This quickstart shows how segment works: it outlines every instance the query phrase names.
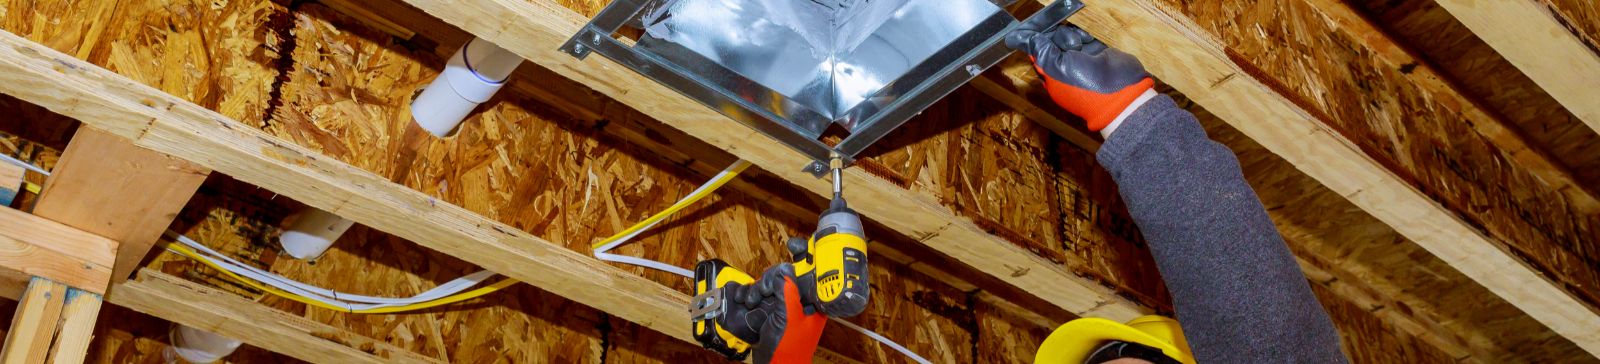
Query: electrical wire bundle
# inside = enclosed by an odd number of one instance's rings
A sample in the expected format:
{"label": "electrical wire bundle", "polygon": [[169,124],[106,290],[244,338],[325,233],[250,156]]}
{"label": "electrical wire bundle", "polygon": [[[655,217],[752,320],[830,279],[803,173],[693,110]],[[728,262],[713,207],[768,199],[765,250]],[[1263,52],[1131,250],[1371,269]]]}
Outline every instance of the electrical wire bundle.
{"label": "electrical wire bundle", "polygon": [[503,279],[493,284],[468,291],[462,292],[483,282],[496,274],[486,270],[470,274],[445,283],[415,296],[404,298],[373,297],[339,292],[302,283],[238,261],[217,252],[187,237],[169,231],[167,235],[182,245],[168,245],[168,250],[201,262],[222,272],[234,280],[260,290],[285,298],[317,307],[353,313],[396,313],[424,309],[464,301],[494,292],[517,283],[514,279]]}

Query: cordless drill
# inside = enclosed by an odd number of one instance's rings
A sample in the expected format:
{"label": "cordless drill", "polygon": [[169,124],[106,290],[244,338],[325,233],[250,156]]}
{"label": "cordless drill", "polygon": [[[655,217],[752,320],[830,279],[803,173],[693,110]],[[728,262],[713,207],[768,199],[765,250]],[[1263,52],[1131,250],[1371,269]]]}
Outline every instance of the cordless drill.
{"label": "cordless drill", "polygon": [[[842,196],[840,164],[836,159],[833,165],[834,196],[829,208],[822,213],[816,231],[808,238],[791,238],[785,243],[793,258],[790,263],[778,264],[766,270],[758,280],[719,259],[704,260],[695,267],[694,298],[690,305],[694,337],[705,347],[735,360],[742,360],[755,348],[757,363],[797,361],[808,363],[827,317],[851,317],[864,311],[869,295],[866,242],[859,215],[849,208]],[[773,323],[781,319],[787,322]]]}

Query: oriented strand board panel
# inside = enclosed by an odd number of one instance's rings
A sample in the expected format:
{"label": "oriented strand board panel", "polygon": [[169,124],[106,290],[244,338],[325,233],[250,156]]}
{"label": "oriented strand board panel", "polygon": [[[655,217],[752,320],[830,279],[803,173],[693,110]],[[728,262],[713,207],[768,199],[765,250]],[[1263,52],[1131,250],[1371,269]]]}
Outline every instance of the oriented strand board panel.
{"label": "oriented strand board panel", "polygon": [[1334,323],[1341,333],[1344,351],[1353,363],[1456,363],[1454,359],[1426,344],[1421,343],[1412,338],[1398,335],[1381,321],[1369,315],[1360,308],[1342,301],[1319,285],[1312,285],[1312,290],[1324,304],[1331,316],[1341,318]]}
{"label": "oriented strand board panel", "polygon": [[1026,314],[1020,314],[1012,307],[982,300],[972,300],[972,313],[978,338],[973,343],[979,363],[1006,363],[1021,364],[1032,363],[1038,347],[1054,330],[1057,324],[1040,322]]}
{"label": "oriented strand board panel", "polygon": [[0,28],[102,66],[133,79],[247,123],[259,123],[265,115],[272,82],[276,77],[275,63],[276,55],[267,45],[280,35],[260,31],[263,25],[283,16],[282,7],[268,0],[242,0],[226,1],[178,0],[101,1],[97,0],[41,1],[18,0],[6,2]]}
{"label": "oriented strand board panel", "polygon": [[1281,0],[1250,4],[1215,1],[1167,2],[1222,40],[1233,61],[1254,67],[1253,76],[1262,79],[1379,162],[1475,226],[1479,226],[1525,262],[1593,310],[1600,297],[1600,276],[1595,269],[1600,264],[1600,250],[1595,237],[1600,236],[1600,215],[1577,213],[1563,195],[1522,169],[1470,127],[1472,123],[1457,116],[1454,105],[1443,105],[1413,84],[1398,82],[1405,69],[1385,65],[1355,40],[1334,28],[1307,4],[1297,0]]}

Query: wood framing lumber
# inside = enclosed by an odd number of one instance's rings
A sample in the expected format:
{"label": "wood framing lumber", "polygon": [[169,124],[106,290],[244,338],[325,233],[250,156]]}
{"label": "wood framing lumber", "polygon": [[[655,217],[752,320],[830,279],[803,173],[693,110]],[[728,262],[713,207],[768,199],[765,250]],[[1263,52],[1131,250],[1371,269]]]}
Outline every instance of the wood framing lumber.
{"label": "wood framing lumber", "polygon": [[[0,85],[0,91],[133,141],[137,146],[178,157],[432,249],[440,251],[687,342],[695,342],[686,328],[688,295],[515,228],[433,198],[359,168],[333,160],[202,107],[7,32],[0,32],[0,81],[15,83]],[[186,303],[139,293],[142,283],[125,282],[107,296],[110,302],[171,320],[180,314],[158,314],[163,307],[184,307]],[[291,347],[304,342],[261,347],[306,359],[322,357]],[[223,330],[214,323],[178,321],[201,329]],[[256,321],[288,320],[294,316],[264,316]],[[235,303],[206,303],[203,308],[242,305]],[[224,335],[241,336],[249,333],[213,331]],[[819,349],[819,358],[838,356]],[[849,362],[837,357],[829,362]],[[182,280],[166,280],[180,286]]]}
{"label": "wood framing lumber", "polygon": [[60,323],[54,344],[50,347],[49,362],[57,364],[68,363],[82,363],[85,359],[89,345],[92,340],[96,321],[103,299],[101,295],[87,292],[70,287],[67,291]]}
{"label": "wood framing lumber", "polygon": [[1388,170],[1310,114],[1232,61],[1218,40],[1187,18],[1152,0],[1102,0],[1073,17],[1074,22],[1111,45],[1138,56],[1154,75],[1176,88],[1247,135],[1311,176],[1544,324],[1591,353],[1600,353],[1600,315],[1493,242],[1489,237]]}
{"label": "wood framing lumber", "polygon": [[1585,43],[1582,38],[1564,26],[1550,8],[1536,0],[1502,0],[1498,1],[1440,0],[1439,4],[1481,39],[1492,47],[1591,128],[1600,133],[1600,102],[1596,102],[1595,85],[1600,85],[1600,55],[1594,45]]}
{"label": "wood framing lumber", "polygon": [[8,208],[0,208],[0,295],[17,298],[32,277],[40,277],[94,293],[104,293],[109,281],[111,267],[117,244],[113,241],[34,215]]}
{"label": "wood framing lumber", "polygon": [[62,311],[67,289],[66,285],[43,278],[32,278],[20,299],[3,346],[0,350],[0,362],[23,364],[41,364],[46,362]]}
{"label": "wood framing lumber", "polygon": [[[492,42],[562,76],[588,86],[659,121],[720,148],[806,190],[819,195],[829,194],[830,183],[800,170],[810,159],[749,128],[733,127],[730,119],[634,72],[596,55],[582,61],[556,50],[585,24],[588,19],[550,0],[457,2],[433,0],[406,0],[411,5],[479,37]],[[1076,274],[982,229],[968,218],[961,217],[932,196],[907,190],[857,168],[844,172],[852,206],[863,215],[1000,280],[1028,292],[1077,315],[1126,320],[1148,313],[1150,309],[1118,295],[1114,290]]]}
{"label": "wood framing lumber", "polygon": [[293,314],[277,310],[234,294],[191,282],[153,270],[146,269],[139,272],[136,278],[117,284],[108,297],[111,303],[177,323],[239,340],[250,345],[315,363],[435,363],[439,361],[398,348],[385,342],[355,334]]}
{"label": "wood framing lumber", "polygon": [[[1459,106],[1464,118],[1473,121],[1472,128],[1489,139],[1521,167],[1550,184],[1568,198],[1581,213],[1600,213],[1600,202],[1591,191],[1578,181],[1567,167],[1558,162],[1544,150],[1532,144],[1501,116],[1492,114],[1477,102],[1466,96],[1430,65],[1418,59],[1385,33],[1344,2],[1336,0],[1303,0],[1328,19],[1336,23],[1339,29],[1362,41],[1365,47],[1393,67],[1412,66],[1411,71],[1404,74],[1408,80],[1431,92],[1433,96]],[[1590,82],[1583,85],[1592,85],[1600,81],[1600,64],[1596,62],[1593,76],[1586,80],[1581,73],[1565,75],[1561,77]],[[1581,64],[1562,65],[1564,70],[1583,71]],[[1600,110],[1590,95],[1585,106]],[[1526,0],[1492,2],[1498,4],[1522,3]],[[1581,90],[1577,95],[1584,96],[1593,86]],[[1582,118],[1584,110],[1574,109],[1574,113]],[[1592,59],[1600,63],[1600,57],[1590,53]],[[1536,41],[1518,41],[1523,44],[1540,43]]]}
{"label": "wood framing lumber", "polygon": [[88,127],[78,129],[46,183],[33,212],[37,215],[120,242],[112,272],[113,283],[124,280],[132,273],[211,171],[186,161],[141,148],[120,137]]}

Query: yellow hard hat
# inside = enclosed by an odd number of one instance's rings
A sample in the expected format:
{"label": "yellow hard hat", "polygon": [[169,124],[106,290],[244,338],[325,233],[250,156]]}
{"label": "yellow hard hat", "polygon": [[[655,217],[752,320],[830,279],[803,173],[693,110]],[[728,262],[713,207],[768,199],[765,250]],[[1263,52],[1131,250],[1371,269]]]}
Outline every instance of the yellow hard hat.
{"label": "yellow hard hat", "polygon": [[1100,318],[1082,318],[1071,321],[1058,327],[1041,345],[1036,354],[1034,364],[1082,364],[1097,349],[1108,342],[1119,341],[1134,343],[1160,350],[1165,355],[1183,364],[1195,364],[1194,358],[1177,320],[1157,315],[1148,315],[1123,323]]}

